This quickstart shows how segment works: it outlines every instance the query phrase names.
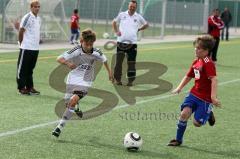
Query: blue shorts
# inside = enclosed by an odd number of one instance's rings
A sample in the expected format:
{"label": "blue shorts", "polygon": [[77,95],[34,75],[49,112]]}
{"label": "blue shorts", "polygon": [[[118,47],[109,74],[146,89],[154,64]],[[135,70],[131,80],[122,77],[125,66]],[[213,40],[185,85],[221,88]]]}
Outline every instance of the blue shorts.
{"label": "blue shorts", "polygon": [[205,101],[200,99],[193,95],[194,94],[189,93],[185,98],[185,99],[181,106],[181,112],[185,107],[189,107],[191,108],[193,113],[194,113],[194,119],[202,125],[206,124],[207,120],[208,121],[210,114],[211,110],[212,112],[212,107],[213,107],[211,103]]}

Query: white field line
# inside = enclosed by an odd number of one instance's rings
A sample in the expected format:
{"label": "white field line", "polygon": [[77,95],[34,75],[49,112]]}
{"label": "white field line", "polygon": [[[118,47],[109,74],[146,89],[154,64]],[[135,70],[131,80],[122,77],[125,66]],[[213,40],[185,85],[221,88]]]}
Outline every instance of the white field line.
{"label": "white field line", "polygon": [[[58,123],[59,120],[55,120],[57,121],[53,121],[41,124],[34,125],[20,129],[18,129],[10,131],[0,133],[0,137],[2,137],[14,135],[22,132],[27,131],[34,129],[43,127],[51,125]],[[176,96],[176,94],[168,94],[166,95],[165,95],[157,97],[142,101],[136,102],[136,104],[134,105],[141,104],[157,100],[162,99],[171,98],[169,97]],[[226,85],[233,83],[238,82],[240,81],[240,79],[235,79],[233,80],[227,81],[219,83],[219,86]],[[117,109],[124,108],[130,106],[127,104],[123,104],[125,105],[121,105],[114,108],[114,110]],[[187,91],[183,93],[189,92]]]}

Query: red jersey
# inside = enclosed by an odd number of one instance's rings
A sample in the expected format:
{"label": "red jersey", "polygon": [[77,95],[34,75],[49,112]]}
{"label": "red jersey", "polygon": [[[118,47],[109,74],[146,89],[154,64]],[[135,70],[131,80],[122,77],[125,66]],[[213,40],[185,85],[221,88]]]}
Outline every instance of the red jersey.
{"label": "red jersey", "polygon": [[221,17],[215,16],[211,15],[213,16],[209,16],[208,19],[208,34],[209,34],[215,38],[216,38],[220,37],[220,30],[224,28],[224,22],[219,18]]}
{"label": "red jersey", "polygon": [[77,29],[80,27],[78,26],[79,20],[79,16],[77,14],[73,14],[71,17],[71,29]]}
{"label": "red jersey", "polygon": [[190,92],[197,97],[205,101],[212,103],[211,96],[211,82],[210,77],[216,76],[216,70],[215,66],[213,62],[209,57],[205,57],[204,59],[200,59],[194,60],[194,61],[187,74],[188,77],[195,78],[195,83]]}

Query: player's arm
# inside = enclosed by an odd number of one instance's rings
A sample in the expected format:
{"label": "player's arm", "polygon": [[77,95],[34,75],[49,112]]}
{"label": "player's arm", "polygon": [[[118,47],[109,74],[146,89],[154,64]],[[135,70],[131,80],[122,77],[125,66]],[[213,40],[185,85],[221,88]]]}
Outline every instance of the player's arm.
{"label": "player's arm", "polygon": [[121,33],[118,29],[117,22],[114,20],[113,19],[112,26],[112,27],[117,36],[121,36]]}
{"label": "player's arm", "polygon": [[19,45],[21,45],[21,43],[22,43],[25,30],[24,28],[20,28],[18,37]]}
{"label": "player's arm", "polygon": [[57,57],[57,62],[59,62],[61,64],[66,65],[71,69],[75,69],[76,67],[76,65],[68,61],[63,57],[59,57],[58,59]]}
{"label": "player's arm", "polygon": [[116,34],[117,36],[121,36],[121,33],[118,28],[117,23],[120,24],[122,15],[122,13],[120,13],[120,15],[119,13],[117,17],[113,19],[112,26],[113,30]]}
{"label": "player's arm", "polygon": [[214,76],[210,78],[211,82],[211,94],[212,104],[218,107],[222,106],[221,105],[220,101],[217,99],[217,85],[218,81],[217,83],[217,78],[218,77]]}
{"label": "player's arm", "polygon": [[180,93],[182,89],[183,87],[184,89],[184,86],[188,84],[191,80],[193,78],[186,76],[185,76],[180,83],[177,88],[172,91],[172,93],[177,94],[175,93]]}
{"label": "player's arm", "polygon": [[113,77],[112,72],[106,60],[104,63],[104,65],[108,73],[109,79],[109,80],[113,82]]}
{"label": "player's arm", "polygon": [[144,30],[149,27],[149,24],[147,23],[145,24],[141,27],[137,30],[139,31]]}

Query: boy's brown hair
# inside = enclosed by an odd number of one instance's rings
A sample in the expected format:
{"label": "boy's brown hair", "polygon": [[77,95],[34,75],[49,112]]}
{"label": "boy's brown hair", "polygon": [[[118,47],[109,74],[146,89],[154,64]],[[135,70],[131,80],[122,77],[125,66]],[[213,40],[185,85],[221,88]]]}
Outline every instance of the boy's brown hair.
{"label": "boy's brown hair", "polygon": [[196,38],[194,42],[193,43],[194,46],[198,45],[204,50],[206,50],[211,51],[215,44],[215,42],[214,38],[210,35],[205,34],[207,35],[202,35]]}
{"label": "boy's brown hair", "polygon": [[96,40],[96,33],[89,28],[88,28],[84,30],[83,30],[81,34],[81,39],[82,37],[83,41],[88,42],[95,42]]}

